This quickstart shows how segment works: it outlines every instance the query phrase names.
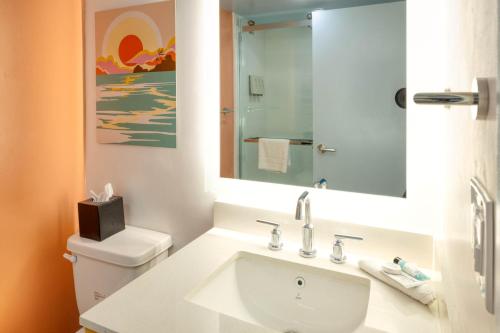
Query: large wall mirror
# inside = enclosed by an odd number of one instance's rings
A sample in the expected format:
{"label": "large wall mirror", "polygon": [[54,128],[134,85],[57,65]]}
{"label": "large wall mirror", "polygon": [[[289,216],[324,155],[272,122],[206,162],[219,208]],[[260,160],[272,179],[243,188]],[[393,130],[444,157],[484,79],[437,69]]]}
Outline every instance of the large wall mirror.
{"label": "large wall mirror", "polygon": [[220,24],[221,42],[221,177],[305,186],[406,198],[406,1],[360,0],[221,0]]}

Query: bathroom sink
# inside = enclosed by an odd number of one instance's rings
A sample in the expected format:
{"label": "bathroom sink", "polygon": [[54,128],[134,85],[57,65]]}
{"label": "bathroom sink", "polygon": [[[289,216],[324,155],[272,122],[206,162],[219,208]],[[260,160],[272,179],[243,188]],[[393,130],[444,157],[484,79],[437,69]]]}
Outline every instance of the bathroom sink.
{"label": "bathroom sink", "polygon": [[278,332],[308,333],[363,332],[376,332],[363,325],[367,309],[371,281],[365,278],[290,262],[245,252],[239,252],[219,268],[197,288],[188,294],[186,300],[216,312],[265,329]]}

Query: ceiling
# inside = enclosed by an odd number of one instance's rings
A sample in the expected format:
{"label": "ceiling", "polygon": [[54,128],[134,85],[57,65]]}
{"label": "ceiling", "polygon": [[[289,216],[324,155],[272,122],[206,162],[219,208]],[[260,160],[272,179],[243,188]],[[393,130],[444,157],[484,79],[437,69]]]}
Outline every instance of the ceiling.
{"label": "ceiling", "polygon": [[265,14],[293,12],[320,9],[329,9],[353,7],[367,5],[400,1],[402,0],[220,0],[221,7],[226,10],[234,12],[242,16],[253,16]]}

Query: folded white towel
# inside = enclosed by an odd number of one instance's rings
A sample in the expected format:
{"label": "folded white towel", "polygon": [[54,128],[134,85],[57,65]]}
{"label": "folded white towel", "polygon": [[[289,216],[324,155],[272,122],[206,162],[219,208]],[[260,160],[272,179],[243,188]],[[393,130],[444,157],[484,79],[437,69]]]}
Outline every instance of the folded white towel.
{"label": "folded white towel", "polygon": [[402,285],[386,276],[383,271],[380,263],[374,261],[364,260],[360,260],[358,264],[360,268],[378,279],[395,288],[424,304],[428,304],[432,302],[435,298],[434,293],[432,289],[427,283],[422,285],[411,288],[406,288],[402,286]]}
{"label": "folded white towel", "polygon": [[262,170],[275,171],[283,173],[287,172],[288,163],[289,155],[289,147],[290,141],[286,139],[274,139],[260,138],[258,144],[258,168]]}

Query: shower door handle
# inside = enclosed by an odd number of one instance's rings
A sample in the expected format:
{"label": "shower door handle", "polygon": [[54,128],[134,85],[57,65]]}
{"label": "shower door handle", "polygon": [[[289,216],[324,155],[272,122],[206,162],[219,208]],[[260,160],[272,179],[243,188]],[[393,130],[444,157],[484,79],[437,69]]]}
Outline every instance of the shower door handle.
{"label": "shower door handle", "polygon": [[328,148],[325,144],[319,144],[317,147],[318,151],[322,154],[329,152],[332,152],[330,153],[336,152],[336,149],[332,148]]}

